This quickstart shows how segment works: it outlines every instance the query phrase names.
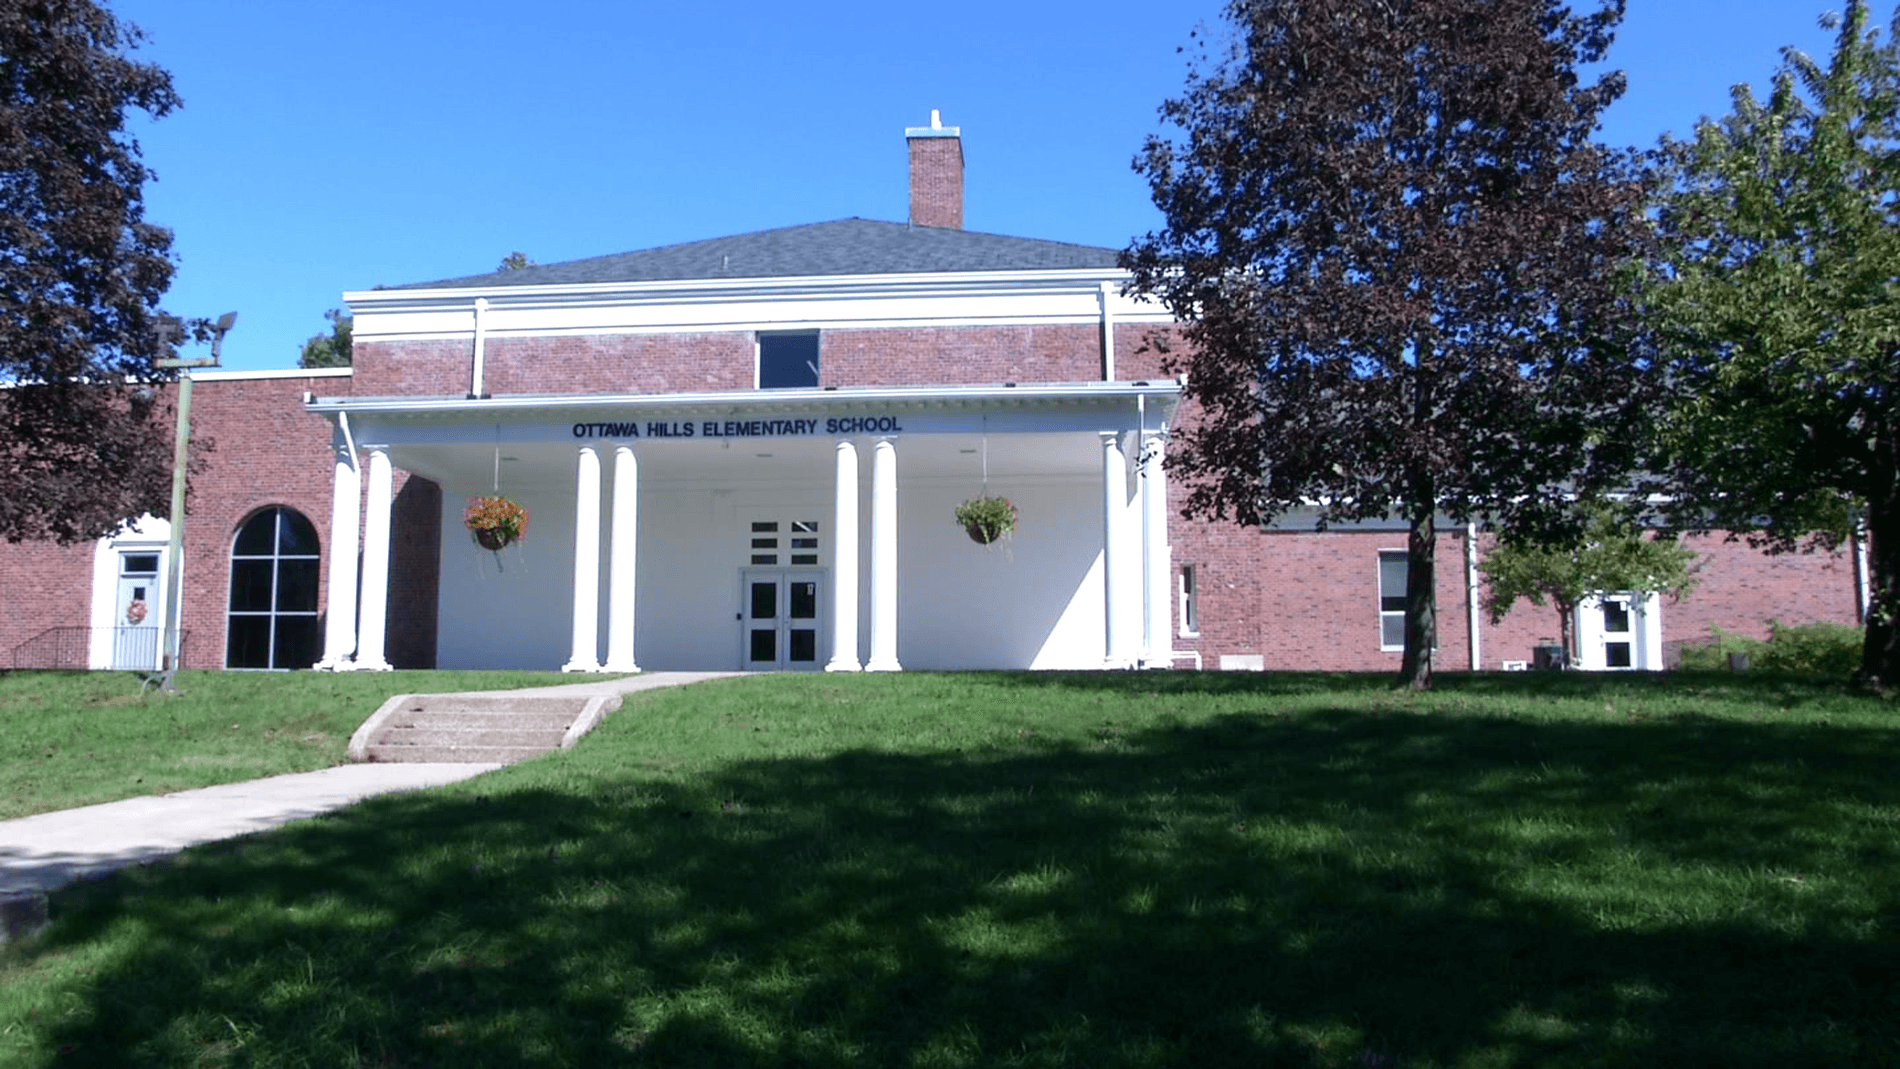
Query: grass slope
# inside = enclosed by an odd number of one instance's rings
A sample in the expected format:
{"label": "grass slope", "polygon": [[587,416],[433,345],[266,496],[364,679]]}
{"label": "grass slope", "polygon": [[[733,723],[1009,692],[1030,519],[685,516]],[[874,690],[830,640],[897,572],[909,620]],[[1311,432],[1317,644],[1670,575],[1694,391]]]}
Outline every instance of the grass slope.
{"label": "grass slope", "polygon": [[46,934],[0,954],[0,1060],[21,1065],[1295,1066],[1409,1069],[1444,1066],[1879,1065],[1900,1062],[1900,748],[1893,706],[1834,688],[1761,678],[1442,677],[1435,695],[1392,693],[1383,678],[1185,674],[762,677],[638,695],[579,748],[437,792],[396,797],[62,893]]}
{"label": "grass slope", "polygon": [[312,771],[344,763],[349,736],[389,697],[396,694],[544,686],[574,681],[554,673],[498,672],[305,673],[181,672],[175,697],[142,690],[135,673],[15,671],[0,675],[0,819],[294,772]]}

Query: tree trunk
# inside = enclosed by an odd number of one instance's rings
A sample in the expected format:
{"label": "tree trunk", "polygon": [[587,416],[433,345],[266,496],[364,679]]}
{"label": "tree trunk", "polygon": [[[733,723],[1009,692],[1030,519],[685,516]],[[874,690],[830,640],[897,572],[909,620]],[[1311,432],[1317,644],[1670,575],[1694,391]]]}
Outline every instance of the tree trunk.
{"label": "tree trunk", "polygon": [[1885,501],[1869,501],[1867,523],[1868,566],[1870,594],[1863,649],[1863,663],[1854,680],[1865,686],[1886,689],[1900,686],[1900,499],[1891,498]]}
{"label": "tree trunk", "polygon": [[1580,650],[1573,649],[1574,637],[1575,603],[1566,604],[1561,599],[1553,599],[1559,618],[1559,634],[1565,662],[1561,667],[1568,668],[1580,659]]}
{"label": "tree trunk", "polygon": [[1424,504],[1414,506],[1408,539],[1408,570],[1406,594],[1405,643],[1398,683],[1414,690],[1428,690],[1432,687],[1433,651],[1436,640],[1435,587],[1435,506],[1429,496]]}

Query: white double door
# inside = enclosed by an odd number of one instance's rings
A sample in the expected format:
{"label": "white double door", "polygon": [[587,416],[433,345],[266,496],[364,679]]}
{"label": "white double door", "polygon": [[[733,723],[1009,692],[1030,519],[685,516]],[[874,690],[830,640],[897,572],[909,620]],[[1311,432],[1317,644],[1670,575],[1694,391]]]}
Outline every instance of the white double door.
{"label": "white double door", "polygon": [[1663,667],[1661,657],[1661,610],[1659,596],[1627,592],[1618,592],[1589,596],[1579,603],[1577,610],[1577,631],[1580,668],[1587,670],[1657,670]]}
{"label": "white double door", "polygon": [[820,569],[749,568],[741,571],[741,665],[749,671],[817,670],[823,666],[826,652],[823,632],[824,572]]}

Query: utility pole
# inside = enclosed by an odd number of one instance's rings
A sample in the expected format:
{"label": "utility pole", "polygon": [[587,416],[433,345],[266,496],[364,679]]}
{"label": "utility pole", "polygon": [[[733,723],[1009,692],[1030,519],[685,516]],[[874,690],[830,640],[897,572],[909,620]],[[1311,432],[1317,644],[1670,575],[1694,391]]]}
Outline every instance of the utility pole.
{"label": "utility pole", "polygon": [[212,326],[212,353],[210,357],[192,359],[170,358],[154,361],[157,368],[181,370],[178,400],[173,479],[170,512],[170,536],[167,574],[163,669],[160,690],[166,693],[176,693],[175,676],[179,666],[183,595],[181,581],[183,539],[189,451],[192,386],[191,369],[219,366],[222,339],[235,323],[237,312],[224,313]]}

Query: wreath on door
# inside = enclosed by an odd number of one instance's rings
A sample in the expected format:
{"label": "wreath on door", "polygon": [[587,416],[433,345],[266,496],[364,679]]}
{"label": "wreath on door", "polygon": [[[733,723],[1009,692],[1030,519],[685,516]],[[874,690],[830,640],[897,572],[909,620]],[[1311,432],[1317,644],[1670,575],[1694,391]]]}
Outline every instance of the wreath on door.
{"label": "wreath on door", "polygon": [[130,625],[137,626],[145,620],[148,614],[148,607],[145,601],[141,599],[135,599],[129,603],[124,616]]}

